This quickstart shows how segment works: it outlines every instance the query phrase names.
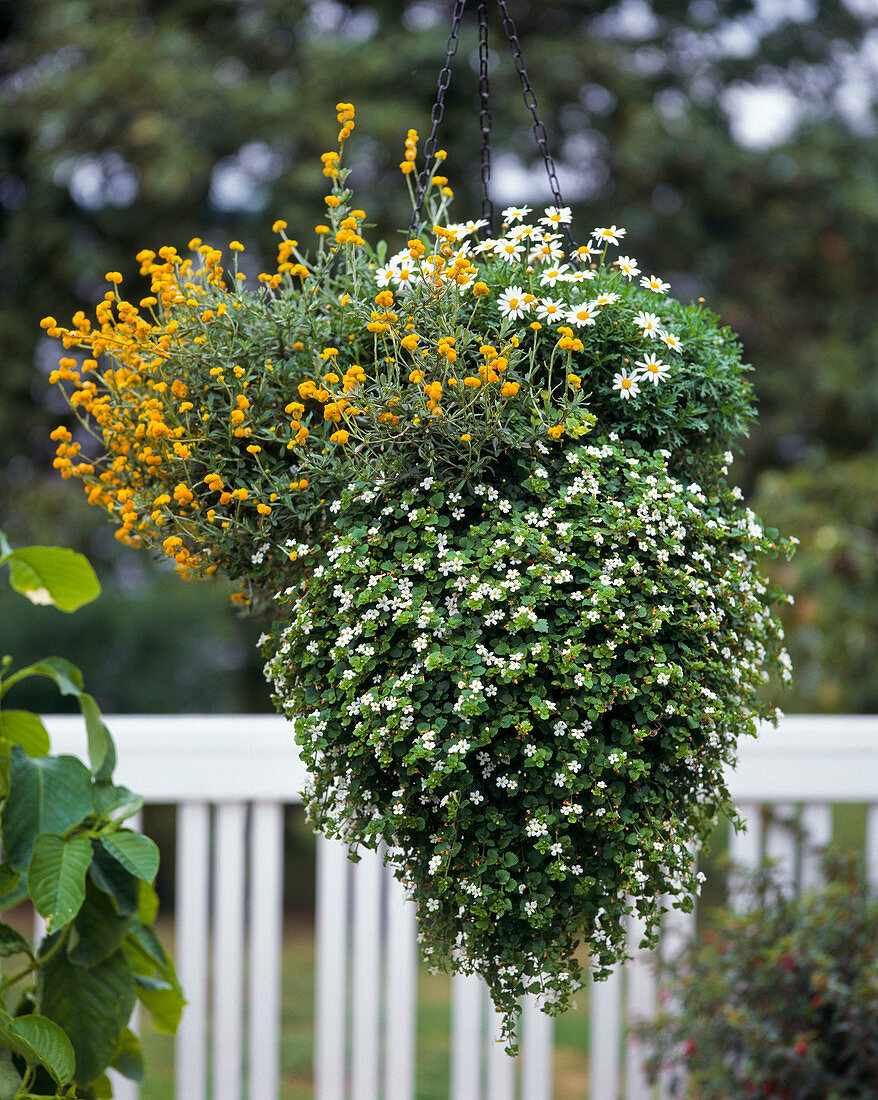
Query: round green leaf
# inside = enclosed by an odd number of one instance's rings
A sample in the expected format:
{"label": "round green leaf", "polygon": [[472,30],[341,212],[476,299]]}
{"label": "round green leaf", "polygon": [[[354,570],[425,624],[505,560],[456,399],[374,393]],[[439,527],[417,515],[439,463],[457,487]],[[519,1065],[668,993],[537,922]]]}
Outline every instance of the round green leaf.
{"label": "round green leaf", "polygon": [[60,1026],[46,1017],[34,1014],[15,1018],[3,1027],[6,1036],[26,1060],[38,1062],[44,1066],[59,1085],[65,1085],[72,1080],[75,1070],[75,1057],[72,1044]]}
{"label": "round green leaf", "polygon": [[63,611],[71,612],[100,595],[100,585],[92,567],[84,556],[66,548],[32,546],[15,550],[4,558],[10,569],[10,582],[13,588],[27,597],[34,603],[52,605]]}

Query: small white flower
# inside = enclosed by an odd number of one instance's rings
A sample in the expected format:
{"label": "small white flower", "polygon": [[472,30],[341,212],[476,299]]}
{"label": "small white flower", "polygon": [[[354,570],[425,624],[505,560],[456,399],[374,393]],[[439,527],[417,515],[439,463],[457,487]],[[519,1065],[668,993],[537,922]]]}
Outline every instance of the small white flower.
{"label": "small white flower", "polygon": [[680,340],[672,333],[660,330],[658,335],[662,341],[666,344],[669,349],[681,354],[683,346]]}
{"label": "small white flower", "polygon": [[566,318],[570,324],[579,327],[589,326],[594,325],[599,312],[591,303],[582,303],[572,307],[566,312]]}
{"label": "small white flower", "polygon": [[656,293],[664,293],[670,288],[670,284],[663,281],[656,275],[652,275],[648,277],[644,276],[640,281],[640,285],[645,288],[651,290]]}
{"label": "small white flower", "polygon": [[655,337],[659,334],[661,321],[659,317],[652,313],[639,310],[634,319],[634,324],[642,330],[642,335],[651,339]]}
{"label": "small white flower", "polygon": [[635,259],[625,256],[619,256],[617,260],[617,264],[622,274],[629,280],[640,274],[640,270]]}
{"label": "small white flower", "polygon": [[626,400],[639,394],[639,387],[635,378],[630,376],[624,370],[615,375],[612,383],[613,387],[618,388],[620,397]]}
{"label": "small white flower", "polygon": [[608,227],[596,227],[592,232],[591,236],[600,244],[608,244],[617,245],[621,237],[625,236],[626,230],[613,225]]}
{"label": "small white flower", "polygon": [[572,221],[572,213],[570,207],[564,207],[558,208],[554,206],[548,206],[544,212],[544,216],[539,219],[540,224],[550,227],[555,227],[568,224]]}
{"label": "small white flower", "polygon": [[498,305],[501,315],[510,317],[514,319],[521,316],[531,308],[531,302],[527,302],[525,291],[516,286],[510,286],[499,295]]}
{"label": "small white flower", "polygon": [[510,206],[502,211],[502,216],[504,221],[510,223],[523,220],[524,217],[531,213],[532,208],[525,206],[520,206],[516,207]]}
{"label": "small white flower", "polygon": [[595,307],[600,308],[609,305],[611,305],[618,301],[620,296],[615,293],[609,292],[597,296],[591,304]]}
{"label": "small white flower", "polygon": [[529,253],[528,258],[531,263],[557,263],[564,255],[563,250],[557,242],[557,236],[547,234],[538,242],[534,246]]}
{"label": "small white flower", "polygon": [[550,322],[559,321],[563,319],[566,312],[562,303],[550,298],[540,299],[537,309],[537,316],[542,320]]}
{"label": "small white flower", "polygon": [[502,260],[507,263],[514,263],[521,257],[524,251],[524,246],[514,240],[504,240],[498,246],[496,250],[496,255]]}
{"label": "small white flower", "polygon": [[636,365],[638,369],[633,376],[639,380],[648,380],[656,386],[668,374],[670,369],[668,365],[656,358],[651,356],[647,356],[642,360],[638,361]]}
{"label": "small white flower", "polygon": [[539,277],[540,285],[554,287],[558,281],[564,282],[569,271],[569,265],[564,264],[550,267],[542,272]]}

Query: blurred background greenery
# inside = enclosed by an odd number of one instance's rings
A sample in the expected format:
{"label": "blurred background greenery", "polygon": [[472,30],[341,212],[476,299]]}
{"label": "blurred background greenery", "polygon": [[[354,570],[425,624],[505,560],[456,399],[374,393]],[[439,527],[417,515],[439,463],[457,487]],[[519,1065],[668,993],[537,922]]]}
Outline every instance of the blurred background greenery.
{"label": "blurred background greenery", "polygon": [[[449,23],[450,3],[306,0],[5,0],[0,14],[0,522],[14,541],[59,542],[86,551],[100,569],[106,596],[64,626],[48,610],[36,626],[0,596],[4,650],[24,656],[54,648],[78,658],[103,706],[111,711],[261,710],[270,707],[253,644],[259,625],[234,617],[220,585],[182,585],[143,556],[121,548],[75,488],[54,477],[48,433],[66,414],[45,380],[60,351],[37,327],[45,313],[65,320],[100,299],[105,271],[118,269],[137,286],[135,252],[199,235],[221,246],[237,236],[254,265],[272,250],[271,222],[281,215],[304,243],[323,210],[318,154],[334,144],[336,99],[355,101],[359,124],[351,144],[352,184],[379,232],[395,243],[410,214],[407,193],[397,167],[409,125],[425,135]],[[803,542],[795,561],[777,572],[798,599],[786,618],[797,677],[783,705],[788,711],[874,711],[878,702],[878,494],[878,392],[876,307],[878,236],[878,8],[874,0],[508,0],[578,234],[610,221],[628,227],[630,250],[686,299],[702,296],[745,339],[761,415],[733,471],[759,513]],[[496,203],[551,201],[495,6],[491,4]],[[479,212],[475,5],[467,13],[441,134],[461,220]]]}

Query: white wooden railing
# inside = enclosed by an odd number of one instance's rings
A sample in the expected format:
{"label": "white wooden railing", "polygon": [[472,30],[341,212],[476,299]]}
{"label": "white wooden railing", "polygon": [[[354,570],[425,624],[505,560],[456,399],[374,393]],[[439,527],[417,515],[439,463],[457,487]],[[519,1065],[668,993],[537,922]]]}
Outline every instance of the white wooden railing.
{"label": "white wooden railing", "polygon": [[[188,1001],[176,1046],[176,1096],[178,1100],[275,1100],[279,1097],[280,965],[282,933],[283,805],[298,802],[305,775],[288,724],[276,716],[159,716],[108,717],[118,748],[117,780],[144,795],[147,802],[177,805],[176,963]],[[314,1072],[316,1100],[413,1100],[415,1093],[416,948],[414,910],[378,856],[368,852],[359,864],[350,864],[340,843],[318,841],[316,928],[317,945]],[[745,865],[754,865],[765,852],[807,883],[815,882],[819,868],[812,846],[800,844],[789,831],[767,824],[764,806],[781,819],[801,809],[801,820],[818,846],[831,838],[832,803],[867,803],[867,857],[878,882],[878,717],[797,716],[742,744],[738,769],[729,778],[733,799],[751,824],[747,833],[732,839],[731,856]],[[552,1022],[528,1003],[523,1009],[520,1059],[510,1060],[496,1041],[487,994],[478,979],[455,978],[452,997],[451,1100],[552,1100]],[[656,992],[648,955],[642,955],[590,990],[589,1100],[652,1100],[635,1043],[625,1041],[625,1021],[652,1014]],[[55,751],[85,754],[85,736],[78,717],[47,717]],[[693,916],[669,912],[661,950],[675,951],[692,929]],[[119,1078],[118,1100],[134,1100],[137,1090]],[[636,924],[631,925],[632,944],[640,938]]]}

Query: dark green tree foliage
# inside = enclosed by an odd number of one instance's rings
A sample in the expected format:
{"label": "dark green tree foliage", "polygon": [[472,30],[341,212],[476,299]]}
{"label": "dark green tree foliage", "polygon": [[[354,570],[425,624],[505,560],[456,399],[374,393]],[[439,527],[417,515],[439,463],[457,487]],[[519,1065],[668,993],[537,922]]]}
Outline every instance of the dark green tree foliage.
{"label": "dark green tree foliage", "polygon": [[[738,477],[749,491],[763,483],[773,496],[788,474],[796,480],[797,520],[813,531],[837,523],[841,540],[859,539],[874,575],[876,511],[856,519],[825,513],[814,470],[838,483],[851,461],[874,483],[878,391],[875,328],[878,162],[868,71],[859,53],[877,18],[867,3],[818,0],[763,18],[751,0],[653,0],[646,19],[619,16],[629,5],[577,0],[528,5],[509,1],[579,231],[611,221],[628,226],[642,260],[671,275],[677,297],[703,297],[742,337],[762,407]],[[340,97],[355,101],[367,137],[354,137],[354,185],[383,231],[407,223],[407,197],[396,170],[407,126],[425,132],[447,30],[448,4],[261,2],[186,0],[10,0],[0,13],[0,348],[0,458],[23,453],[47,463],[45,391],[33,358],[48,368],[55,353],[38,342],[37,319],[50,308],[63,317],[99,298],[106,270],[134,271],[133,255],[143,246],[237,236],[268,251],[273,217],[307,225],[323,216],[313,163],[333,129],[331,106]],[[830,667],[851,636],[875,636],[875,579],[820,570],[822,549],[806,540],[791,574],[793,588],[817,602],[827,629],[817,646],[800,641],[798,612],[791,612],[793,657],[817,670],[800,681],[792,704],[800,709],[874,709],[878,700],[876,677]],[[462,218],[478,210],[478,153],[474,61],[475,32],[470,11],[457,57],[441,136]],[[747,84],[790,89],[803,109],[798,128],[776,147],[748,150],[731,137],[726,93]],[[543,186],[538,156],[495,12],[492,25],[495,150],[516,157],[536,186]],[[859,71],[865,74],[859,94],[848,91]]]}

